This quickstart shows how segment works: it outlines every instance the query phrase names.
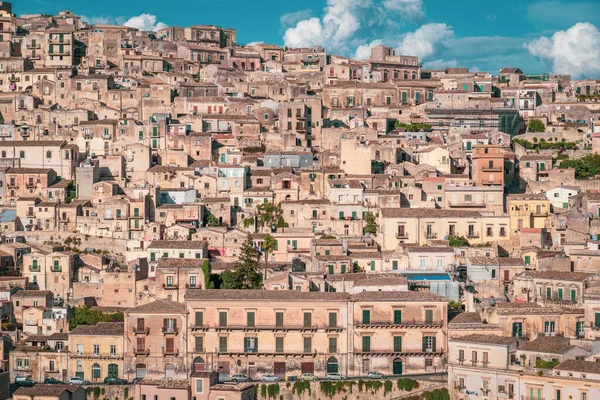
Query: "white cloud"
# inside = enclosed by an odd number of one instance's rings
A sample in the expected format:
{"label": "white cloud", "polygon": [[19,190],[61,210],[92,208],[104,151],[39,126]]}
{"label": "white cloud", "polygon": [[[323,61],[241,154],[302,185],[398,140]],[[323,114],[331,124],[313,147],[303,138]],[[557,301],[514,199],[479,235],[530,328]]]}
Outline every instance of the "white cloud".
{"label": "white cloud", "polygon": [[155,15],[144,13],[137,16],[131,17],[122,24],[128,27],[136,28],[142,31],[156,31],[167,27],[166,23],[157,22],[157,18]]}
{"label": "white cloud", "polygon": [[376,39],[369,44],[365,44],[358,47],[355,52],[353,58],[357,60],[368,60],[370,57],[371,53],[371,49],[375,46],[383,44],[381,39]]}
{"label": "white cloud", "polygon": [[435,54],[438,50],[444,46],[444,41],[445,41],[454,37],[454,33],[451,27],[450,27],[444,23],[430,23],[421,26],[416,30],[405,35],[400,45],[395,51],[400,54],[417,56],[422,59],[426,59]]}
{"label": "white cloud", "polygon": [[570,74],[575,78],[591,76],[596,76],[600,74],[600,31],[593,25],[589,23],[578,23],[568,29],[556,32],[552,37],[542,37],[528,42],[523,45],[526,50],[533,56],[545,61],[552,66],[553,72],[559,74]]}
{"label": "white cloud", "polygon": [[422,0],[384,0],[383,7],[388,10],[398,12],[404,15],[408,18],[413,19],[421,19],[425,17],[425,13],[424,6]]}
{"label": "white cloud", "polygon": [[448,68],[454,68],[458,67],[458,61],[453,59],[448,61],[441,59],[436,59],[438,60],[434,60],[424,63],[423,68],[428,69],[440,70]]}
{"label": "white cloud", "polygon": [[[424,9],[422,0],[328,0],[321,18],[305,18],[287,29],[284,35],[285,46],[292,47],[318,45],[322,45],[332,52],[351,54],[353,50],[371,40],[384,37],[389,38],[397,32],[399,24],[424,17]],[[282,21],[289,21],[291,17],[283,16]]]}
{"label": "white cloud", "polygon": [[320,19],[316,18],[310,18],[310,19],[301,21],[293,28],[287,29],[284,35],[284,41],[286,46],[291,47],[309,47],[323,43],[322,31],[323,31]]}
{"label": "white cloud", "polygon": [[280,17],[280,22],[282,27],[287,28],[296,25],[300,21],[310,18],[312,11],[311,9],[306,9],[295,12],[285,14]]}
{"label": "white cloud", "polygon": [[253,41],[255,42],[251,42],[245,45],[245,47],[250,47],[254,46],[258,44],[262,44],[265,42],[261,41]]}
{"label": "white cloud", "polygon": [[487,20],[496,20],[497,18],[497,16],[493,14],[488,14],[486,17]]}

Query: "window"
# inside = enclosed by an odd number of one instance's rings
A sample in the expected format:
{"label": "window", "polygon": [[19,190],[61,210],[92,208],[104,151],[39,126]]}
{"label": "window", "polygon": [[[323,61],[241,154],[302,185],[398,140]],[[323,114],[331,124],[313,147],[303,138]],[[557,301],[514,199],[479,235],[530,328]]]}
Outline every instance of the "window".
{"label": "window", "polygon": [[337,338],[334,337],[330,337],[329,340],[329,353],[337,353]]}
{"label": "window", "polygon": [[49,159],[53,156],[52,155],[51,151],[47,151],[46,154],[46,158]]}
{"label": "window", "polygon": [[523,337],[522,322],[514,322],[512,326],[512,336],[515,337]]}
{"label": "window", "polygon": [[255,325],[255,312],[247,312],[247,326],[250,327],[254,327]]}
{"label": "window", "polygon": [[203,380],[201,379],[197,379],[196,382],[196,393],[201,394],[203,393]]}
{"label": "window", "polygon": [[402,322],[402,311],[400,310],[394,310],[393,312],[394,324],[401,324]]}
{"label": "window", "polygon": [[99,355],[100,353],[100,346],[98,345],[93,345],[93,354],[95,355]]}
{"label": "window", "polygon": [[223,336],[219,337],[219,352],[223,352],[221,353],[227,352],[227,338],[226,336]]}
{"label": "window", "polygon": [[312,338],[310,337],[304,337],[303,340],[303,351],[305,354],[309,354],[312,353]]}
{"label": "window", "polygon": [[284,323],[284,313],[282,312],[276,312],[275,317],[276,315],[275,321],[276,319],[275,323],[276,327],[283,327]]}
{"label": "window", "polygon": [[329,325],[327,326],[332,327],[337,327],[337,313],[335,312],[330,312],[329,315],[329,322],[328,320]]}
{"label": "window", "polygon": [[371,337],[369,336],[363,336],[362,339],[362,351],[365,352],[370,352],[371,350],[370,346],[371,342]]}
{"label": "window", "polygon": [[396,271],[397,269],[398,271],[398,262],[397,260],[393,260],[392,263],[392,270]]}
{"label": "window", "polygon": [[363,309],[362,312],[362,323],[365,324],[370,324],[371,322],[371,317],[370,310],[366,309]]}
{"label": "window", "polygon": [[306,327],[311,327],[312,323],[312,314],[309,312],[304,312],[303,319],[303,326]]}
{"label": "window", "polygon": [[401,352],[402,350],[402,336],[394,336],[393,339],[394,352]]}
{"label": "window", "polygon": [[426,310],[425,313],[425,322],[429,324],[432,324],[433,322],[433,310]]}
{"label": "window", "polygon": [[24,151],[20,151],[20,158],[25,158],[25,152]]}
{"label": "window", "polygon": [[227,325],[227,312],[223,311],[219,312],[219,326],[224,327],[228,326]]}

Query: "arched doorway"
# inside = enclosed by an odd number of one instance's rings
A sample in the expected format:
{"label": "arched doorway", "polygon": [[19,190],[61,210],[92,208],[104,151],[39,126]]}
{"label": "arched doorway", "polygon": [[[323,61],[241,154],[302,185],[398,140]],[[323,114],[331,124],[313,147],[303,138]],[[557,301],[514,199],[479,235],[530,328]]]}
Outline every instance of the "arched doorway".
{"label": "arched doorway", "polygon": [[193,363],[194,371],[201,371],[205,370],[205,362],[202,357],[196,357]]}
{"label": "arched doorway", "polygon": [[165,365],[165,379],[174,379],[176,374],[176,369],[174,364],[170,364],[170,363]]}
{"label": "arched doorway", "polygon": [[338,362],[336,358],[334,357],[330,357],[327,361],[327,367],[326,365],[327,371],[327,373],[338,373],[339,369]]}
{"label": "arched doorway", "polygon": [[92,380],[95,381],[99,381],[101,377],[101,369],[99,364],[98,363],[94,363],[92,366]]}
{"label": "arched doorway", "polygon": [[118,378],[119,375],[118,370],[118,364],[116,364],[112,363],[108,365],[108,377],[114,378]]}
{"label": "arched doorway", "polygon": [[393,368],[392,373],[395,375],[401,375],[403,371],[403,364],[401,359],[399,358],[397,358],[393,360]]}
{"label": "arched doorway", "polygon": [[146,365],[142,363],[138,363],[137,365],[136,363],[136,378],[142,378],[146,377]]}

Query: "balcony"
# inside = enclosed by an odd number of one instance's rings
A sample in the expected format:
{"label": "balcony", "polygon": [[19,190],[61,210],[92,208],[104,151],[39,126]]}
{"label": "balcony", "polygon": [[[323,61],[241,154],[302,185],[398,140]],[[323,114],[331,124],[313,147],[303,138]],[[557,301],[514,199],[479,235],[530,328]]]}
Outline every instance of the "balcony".
{"label": "balcony", "polygon": [[444,353],[443,349],[434,349],[430,348],[423,351],[423,349],[418,349],[404,350],[388,348],[389,349],[370,349],[366,350],[360,349],[355,349],[354,353],[358,355],[383,356],[418,356],[433,355],[442,356]]}
{"label": "balcony", "polygon": [[502,167],[498,166],[488,167],[490,166],[485,167],[485,165],[482,169],[483,172],[502,172]]}
{"label": "balcony", "polygon": [[133,326],[132,328],[132,332],[136,335],[140,334],[144,335],[148,335],[150,331],[149,327],[137,326]]}
{"label": "balcony", "polygon": [[120,354],[112,353],[107,354],[95,353],[82,353],[78,352],[74,354],[69,355],[73,358],[79,358],[100,359],[122,359],[124,355]]}
{"label": "balcony", "polygon": [[430,232],[425,235],[426,237],[426,239],[436,239],[437,237],[437,233]]}
{"label": "balcony", "polygon": [[166,290],[176,290],[178,289],[178,285],[174,284],[163,284],[163,289]]}
{"label": "balcony", "polygon": [[408,240],[409,238],[408,234],[406,233],[396,233],[396,235],[395,235],[397,239],[404,240]]}
{"label": "balcony", "polygon": [[9,82],[20,82],[20,77],[13,76],[9,76],[8,79]]}
{"label": "balcony", "polygon": [[28,44],[27,43],[26,48],[30,50],[35,49],[41,49],[41,44],[37,43],[35,44]]}
{"label": "balcony", "polygon": [[44,368],[43,371],[46,374],[59,374],[60,372],[59,370],[55,369],[52,370],[48,368]]}
{"label": "balcony", "polygon": [[395,323],[392,321],[372,321],[368,323],[365,323],[361,321],[355,321],[356,328],[370,328],[368,329],[377,328],[437,328],[441,328],[444,326],[444,322],[440,320],[436,321],[419,321],[413,320],[411,321],[402,321],[399,323]]}
{"label": "balcony", "polygon": [[531,216],[536,217],[548,217],[548,212],[536,211],[535,211],[531,213]]}
{"label": "balcony", "polygon": [[68,38],[64,38],[64,36],[62,40],[59,39],[61,38],[48,38],[48,43],[51,44],[66,45],[70,44],[70,39]]}
{"label": "balcony", "polygon": [[302,351],[287,351],[283,349],[266,349],[268,350],[252,348],[248,348],[243,351],[231,350],[218,350],[219,355],[223,354],[227,355],[240,357],[241,356],[255,355],[262,356],[268,356],[275,357],[273,356],[296,357],[303,357],[310,356],[314,357],[318,354],[317,349],[305,349]]}
{"label": "balcony", "polygon": [[52,53],[49,53],[49,56],[68,56],[70,55],[70,51],[68,50],[62,50],[62,51],[55,49],[54,48]]}
{"label": "balcony", "polygon": [[482,185],[503,185],[503,184],[502,180],[498,179],[494,180],[482,181]]}
{"label": "balcony", "polygon": [[176,327],[162,327],[161,330],[164,335],[177,335],[178,333],[178,328]]}
{"label": "balcony", "polygon": [[477,232],[471,232],[469,233],[468,233],[466,237],[469,239],[473,239],[481,237],[479,236],[481,235]]}
{"label": "balcony", "polygon": [[178,349],[163,349],[163,356],[178,356],[179,354]]}
{"label": "balcony", "polygon": [[482,201],[477,202],[475,201],[457,201],[455,202],[450,202],[448,203],[449,207],[466,207],[477,208],[481,207],[482,208],[486,207],[486,203]]}
{"label": "balcony", "polygon": [[193,331],[208,331],[209,327],[208,325],[200,324],[198,325],[194,324],[196,325],[191,325],[190,328]]}
{"label": "balcony", "polygon": [[35,184],[33,181],[30,181],[26,183],[26,188],[35,188],[36,185]]}
{"label": "balcony", "polygon": [[224,326],[201,326],[196,329],[201,330],[206,330],[213,329],[217,330],[240,331],[280,331],[311,331],[315,332],[319,330],[330,331],[341,331],[345,328],[341,326],[319,325],[313,325],[309,326],[299,325],[285,325],[281,326],[271,325],[257,325],[253,326],[243,325],[228,325]]}
{"label": "balcony", "polygon": [[149,356],[150,352],[150,350],[148,349],[134,349],[133,351],[136,356],[138,355],[143,356]]}
{"label": "balcony", "polygon": [[298,113],[297,112],[295,116],[297,120],[304,120],[306,119],[306,115]]}

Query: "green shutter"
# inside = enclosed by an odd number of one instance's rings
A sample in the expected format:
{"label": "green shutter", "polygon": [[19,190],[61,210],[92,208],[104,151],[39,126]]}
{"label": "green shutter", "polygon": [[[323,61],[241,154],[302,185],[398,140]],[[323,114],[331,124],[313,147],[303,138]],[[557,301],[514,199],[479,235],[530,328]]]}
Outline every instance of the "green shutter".
{"label": "green shutter", "polygon": [[595,313],[595,324],[594,326],[598,328],[600,328],[600,313]]}
{"label": "green shutter", "polygon": [[375,269],[375,262],[373,259],[370,263],[370,268],[373,272]]}
{"label": "green shutter", "polygon": [[427,346],[427,337],[425,336],[423,336],[422,341],[422,351],[425,352],[426,352]]}
{"label": "green shutter", "polygon": [[546,290],[546,295],[548,299],[551,299],[552,295],[552,291],[550,287],[549,286]]}
{"label": "green shutter", "polygon": [[362,323],[365,324],[370,324],[370,310],[362,310]]}
{"label": "green shutter", "polygon": [[328,273],[330,274],[334,274],[334,267],[333,265],[329,265],[328,268]]}
{"label": "green shutter", "polygon": [[401,324],[402,320],[402,311],[400,310],[394,310],[394,324]]}
{"label": "green shutter", "polygon": [[398,262],[399,261],[395,260],[393,261],[392,262],[392,269],[394,270],[398,270]]}
{"label": "green shutter", "polygon": [[558,288],[558,300],[562,300],[563,298],[563,290],[562,288]]}
{"label": "green shutter", "polygon": [[347,265],[343,264],[341,266],[341,272],[342,274],[346,273],[346,266]]}
{"label": "green shutter", "polygon": [[362,351],[365,352],[370,352],[370,336],[363,336],[362,339]]}
{"label": "green shutter", "polygon": [[571,302],[575,303],[577,300],[576,290],[574,289],[572,289],[571,292]]}
{"label": "green shutter", "polygon": [[525,265],[528,266],[529,266],[531,262],[531,258],[530,256],[526,256],[524,257]]}
{"label": "green shutter", "polygon": [[394,336],[393,341],[394,339],[394,352],[401,352],[402,350],[402,337],[400,336]]}

